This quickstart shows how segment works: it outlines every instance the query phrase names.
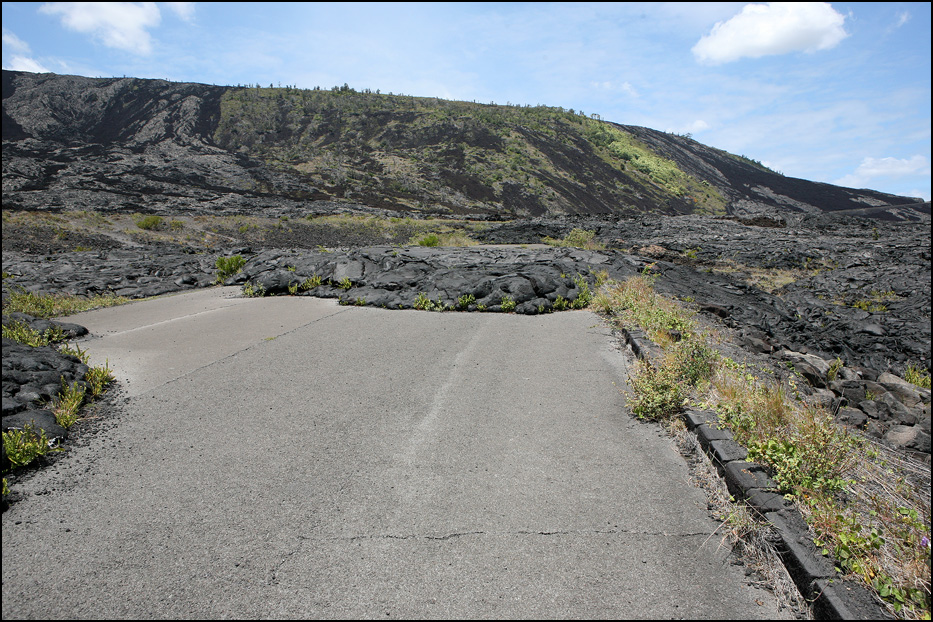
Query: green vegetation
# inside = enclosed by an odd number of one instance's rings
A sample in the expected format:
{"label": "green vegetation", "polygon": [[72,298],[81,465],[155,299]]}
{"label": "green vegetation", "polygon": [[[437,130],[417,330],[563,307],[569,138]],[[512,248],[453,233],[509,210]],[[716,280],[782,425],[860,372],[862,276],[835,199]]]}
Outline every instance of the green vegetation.
{"label": "green vegetation", "polygon": [[439,297],[437,301],[432,301],[425,292],[421,292],[417,295],[412,307],[417,310],[432,311],[445,311],[449,308]]}
{"label": "green vegetation", "polygon": [[580,248],[588,250],[602,250],[606,245],[595,240],[595,231],[587,230],[579,228],[574,228],[563,238],[559,240],[548,237],[543,238],[542,242],[549,245],[560,247],[571,247]]}
{"label": "green vegetation", "polygon": [[911,363],[908,363],[905,373],[905,380],[914,385],[922,388],[929,389],[931,388],[931,376],[929,371],[923,369],[915,366]]}
{"label": "green vegetation", "polygon": [[470,306],[475,304],[476,302],[475,296],[473,294],[461,295],[463,296],[458,297],[457,308],[459,310],[464,311],[468,310]]}
{"label": "green vegetation", "polygon": [[34,347],[46,346],[64,341],[68,339],[60,327],[52,327],[40,332],[29,327],[26,323],[19,321],[12,321],[2,327],[2,337],[10,339],[20,343]]}
{"label": "green vegetation", "polygon": [[[86,402],[88,388],[92,399],[101,395],[114,380],[109,364],[100,366],[90,366],[85,375],[86,389],[84,384],[76,382],[67,384],[62,377],[62,387],[57,397],[48,406],[54,414],[57,423],[67,429],[80,419],[80,409]],[[44,430],[36,431],[28,425],[24,430],[12,429],[3,433],[3,442],[13,468],[24,467],[38,457],[52,451],[61,450],[51,445]],[[89,355],[77,346],[72,346],[64,343],[67,337],[59,327],[50,328],[40,333],[22,322],[14,321],[2,327],[3,336],[32,347],[55,346],[64,354],[76,357],[85,365],[89,365]],[[59,305],[43,300],[42,296],[31,294],[26,300],[29,309],[56,309]],[[10,305],[3,308],[5,312],[14,310],[12,299]]]}
{"label": "green vegetation", "polygon": [[165,228],[164,220],[160,216],[154,215],[141,216],[136,220],[136,224],[140,229],[156,231]]}
{"label": "green vegetation", "polygon": [[222,256],[217,258],[216,263],[217,272],[215,282],[221,283],[230,277],[241,272],[246,262],[244,258],[240,255],[226,257]]}
{"label": "green vegetation", "polygon": [[[622,283],[608,282],[594,299],[592,307],[608,316],[609,321],[628,328],[641,328],[663,349],[660,359],[640,361],[630,382],[629,406],[637,417],[665,422],[679,421],[676,415],[689,405],[715,411],[739,444],[748,448],[750,459],[767,466],[780,492],[795,503],[816,534],[817,545],[834,558],[840,570],[872,588],[899,618],[930,619],[930,506],[928,470],[925,480],[903,456],[837,426],[830,412],[804,399],[797,389],[795,375],[781,381],[772,371],[755,369],[720,356],[711,344],[712,338],[698,330],[693,312],[653,292],[652,279],[647,273]],[[834,378],[843,364],[838,360],[828,375]]]}
{"label": "green vegetation", "polygon": [[[676,205],[671,211],[695,211],[710,214],[724,214],[725,199],[709,184],[696,180],[621,128],[560,107],[482,104],[355,90],[346,85],[335,89],[247,88],[227,90],[220,101],[220,118],[213,138],[217,144],[232,151],[245,150],[257,155],[269,165],[292,174],[315,190],[293,190],[294,198],[368,202],[416,212],[453,213],[464,211],[527,214],[537,211],[564,213],[578,212],[580,191],[593,196],[593,208],[638,211]],[[273,189],[260,183],[246,190],[270,193]],[[588,191],[598,184],[600,197]]]}
{"label": "green vegetation", "polygon": [[124,304],[131,302],[129,298],[109,294],[86,297],[80,297],[64,294],[38,294],[27,291],[23,288],[14,286],[10,288],[9,297],[5,300],[3,308],[5,312],[21,312],[37,317],[45,318],[60,317],[94,309]]}
{"label": "green vegetation", "polygon": [[[44,430],[36,430],[32,425],[27,425],[23,430],[11,429],[2,433],[2,442],[12,466],[11,470],[29,465],[38,457],[54,451],[62,451],[53,442],[48,439]],[[6,487],[6,479],[3,483]],[[6,494],[10,494],[7,489]]]}
{"label": "green vegetation", "polygon": [[243,287],[243,292],[245,296],[250,297],[261,297],[265,296],[266,292],[265,287],[260,284],[254,284],[249,280]]}

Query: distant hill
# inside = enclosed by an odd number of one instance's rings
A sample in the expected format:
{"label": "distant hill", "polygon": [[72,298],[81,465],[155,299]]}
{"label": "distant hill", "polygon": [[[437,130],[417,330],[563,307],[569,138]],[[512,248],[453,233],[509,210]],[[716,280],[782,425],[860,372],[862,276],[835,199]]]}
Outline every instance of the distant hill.
{"label": "distant hill", "polygon": [[484,104],[358,91],[346,86],[329,90],[216,86],[130,78],[93,78],[2,71],[3,209],[89,209],[102,211],[246,213],[272,216],[333,211],[342,208],[389,210],[395,212],[478,216],[499,219],[555,215],[700,214],[756,217],[858,210],[861,214],[894,219],[928,218],[931,209],[919,199],[840,187],[783,176],[750,159],[706,146],[688,137],[604,121],[560,108]]}

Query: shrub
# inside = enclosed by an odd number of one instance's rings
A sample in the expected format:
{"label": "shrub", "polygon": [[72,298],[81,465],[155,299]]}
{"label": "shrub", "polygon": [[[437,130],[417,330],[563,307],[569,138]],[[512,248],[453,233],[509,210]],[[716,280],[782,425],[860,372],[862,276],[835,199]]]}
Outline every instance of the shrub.
{"label": "shrub", "polygon": [[929,372],[919,367],[915,367],[912,363],[908,363],[905,373],[905,380],[910,383],[922,388],[929,389],[931,388],[931,376]]}
{"label": "shrub", "polygon": [[238,255],[227,257],[218,257],[215,264],[217,271],[215,282],[221,283],[230,277],[240,272],[245,265],[246,261],[242,256]]}
{"label": "shrub", "polygon": [[595,231],[578,228],[574,228],[563,238],[559,240],[548,237],[543,238],[542,242],[549,245],[561,247],[569,247],[580,248],[590,250],[600,250],[605,248],[604,244],[595,241]]}
{"label": "shrub", "polygon": [[136,224],[140,229],[149,230],[160,230],[164,228],[164,221],[160,216],[154,215],[150,215],[139,218],[136,222]]}
{"label": "shrub", "polygon": [[439,246],[440,242],[440,238],[434,233],[430,233],[422,238],[418,241],[418,245],[426,247],[435,247]]}
{"label": "shrub", "polygon": [[627,401],[634,415],[642,419],[655,420],[667,420],[681,411],[687,396],[677,367],[669,362],[656,366],[644,361],[639,361],[636,365],[636,372],[629,380],[633,392],[627,395]]}
{"label": "shrub", "polygon": [[26,466],[38,457],[53,451],[59,451],[47,437],[45,431],[40,429],[37,433],[31,424],[27,424],[23,430],[11,429],[2,433],[2,441],[8,458],[13,468]]}

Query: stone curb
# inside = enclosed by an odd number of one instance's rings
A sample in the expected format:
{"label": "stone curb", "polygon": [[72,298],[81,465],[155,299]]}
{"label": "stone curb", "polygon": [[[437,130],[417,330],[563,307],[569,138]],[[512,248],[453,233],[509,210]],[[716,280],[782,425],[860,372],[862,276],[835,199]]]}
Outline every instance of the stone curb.
{"label": "stone curb", "polygon": [[[734,498],[743,500],[771,525],[777,534],[777,548],[783,562],[798,589],[811,605],[815,619],[867,620],[893,619],[877,601],[874,595],[862,585],[846,580],[836,570],[832,559],[821,554],[810,537],[808,527],[799,511],[775,491],[776,487],[763,466],[747,461],[747,450],[735,442],[730,431],[718,427],[720,417],[713,411],[688,410],[682,415],[687,428],[696,434],[701,447],[713,462]],[[650,359],[661,350],[648,340],[642,331],[622,328],[621,334],[638,359]]]}

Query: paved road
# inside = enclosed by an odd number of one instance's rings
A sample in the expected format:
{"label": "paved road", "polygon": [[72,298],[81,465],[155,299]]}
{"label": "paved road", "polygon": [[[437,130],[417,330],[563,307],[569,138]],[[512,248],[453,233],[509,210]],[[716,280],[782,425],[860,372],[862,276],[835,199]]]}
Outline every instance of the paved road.
{"label": "paved road", "polygon": [[108,359],[123,382],[125,397],[114,411],[115,424],[21,484],[28,496],[2,515],[2,618],[65,617],[587,618],[773,618],[782,616],[768,593],[746,586],[742,569],[731,564],[716,535],[702,494],[689,485],[686,466],[656,427],[636,422],[626,413],[622,394],[628,361],[597,317],[583,310],[533,317],[498,314],[435,313],[354,308],[305,297],[243,299],[230,288],[217,288],[75,316],[96,335],[83,344],[96,362]]}

